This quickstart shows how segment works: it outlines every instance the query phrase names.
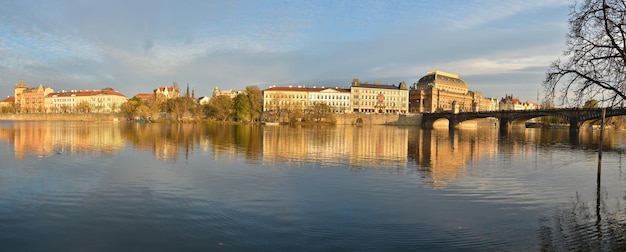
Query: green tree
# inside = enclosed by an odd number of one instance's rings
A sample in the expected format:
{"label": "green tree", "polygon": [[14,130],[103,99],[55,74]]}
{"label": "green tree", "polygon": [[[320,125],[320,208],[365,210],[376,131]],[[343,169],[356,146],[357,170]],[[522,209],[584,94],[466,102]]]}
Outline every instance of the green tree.
{"label": "green tree", "polygon": [[569,31],[567,35],[567,48],[563,55],[569,57],[563,61],[559,59],[552,63],[547,73],[544,85],[547,97],[559,96],[560,103],[567,104],[571,102],[578,104],[589,98],[600,98],[603,103],[613,106],[618,104],[626,98],[626,42],[626,5],[623,0],[585,0],[582,4],[572,6],[569,23]]}
{"label": "green tree", "polygon": [[238,121],[243,121],[251,119],[250,115],[251,113],[251,106],[249,98],[248,100],[248,95],[244,93],[240,93],[234,98],[233,103],[233,110],[234,114],[233,115],[235,120]]}
{"label": "green tree", "polygon": [[250,107],[250,114],[249,112],[250,120],[251,122],[258,121],[260,121],[260,116],[262,112],[263,106],[263,100],[262,91],[256,86],[248,86],[247,85],[245,94],[246,93]]}
{"label": "green tree", "polygon": [[225,121],[231,119],[232,115],[233,105],[233,99],[228,96],[224,95],[219,95],[219,96],[212,98],[207,105],[208,108],[205,108],[205,113],[207,113],[207,116],[215,119],[221,121]]}
{"label": "green tree", "polygon": [[590,99],[592,100],[587,100],[583,106],[583,108],[593,108],[591,109],[599,108],[598,101],[594,99]]}
{"label": "green tree", "polygon": [[197,104],[195,102],[192,98],[183,96],[184,97],[179,97],[167,100],[167,112],[171,112],[171,117],[177,120],[184,120],[193,119],[196,109]]}
{"label": "green tree", "polygon": [[121,113],[128,119],[132,119],[136,117],[136,113],[137,107],[141,105],[141,99],[137,98],[138,97],[134,97],[121,104]]}

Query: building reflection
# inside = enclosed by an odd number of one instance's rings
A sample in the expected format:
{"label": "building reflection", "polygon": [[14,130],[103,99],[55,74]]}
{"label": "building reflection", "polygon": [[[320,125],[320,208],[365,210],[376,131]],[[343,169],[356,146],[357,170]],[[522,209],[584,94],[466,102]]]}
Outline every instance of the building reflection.
{"label": "building reflection", "polygon": [[324,165],[350,164],[352,169],[369,168],[405,168],[407,163],[408,129],[404,128],[377,126],[366,127],[344,126],[333,127],[298,126],[294,127],[265,127],[263,131],[263,160],[267,162],[286,162],[291,163],[312,162]]}
{"label": "building reflection", "polygon": [[87,154],[93,156],[109,156],[123,148],[125,143],[118,127],[112,127],[108,124],[73,122],[68,123],[50,122],[15,122],[0,126],[0,141],[4,141],[13,145],[14,155],[17,160],[24,160],[27,156],[46,157],[54,155],[79,154]]}
{"label": "building reflection", "polygon": [[[595,131],[585,131],[572,143],[568,130],[546,129],[537,129],[515,128],[503,133],[494,128],[488,127],[480,127],[476,129],[464,129],[451,131],[447,129],[436,129],[430,130],[412,129],[410,133],[408,157],[416,162],[417,168],[432,187],[445,187],[450,183],[464,176],[480,176],[480,174],[474,174],[471,168],[479,162],[487,160],[495,160],[499,154],[504,159],[514,159],[520,156],[531,157],[535,155],[552,155],[557,146],[578,146],[585,149],[597,149],[599,141],[599,133]],[[615,146],[615,137],[609,133],[603,139],[603,149],[610,151],[616,150],[621,151],[624,147]]]}
{"label": "building reflection", "polygon": [[176,161],[182,157],[186,159],[196,151],[199,150],[205,153],[212,153],[212,159],[232,159],[241,154],[245,155],[247,160],[258,160],[261,153],[259,126],[237,125],[205,124],[169,124],[165,123],[143,124],[139,124],[131,123],[122,125],[123,134],[126,141],[133,145],[136,150],[152,152],[157,160],[170,161]]}
{"label": "building reflection", "polygon": [[480,128],[474,129],[452,131],[441,129],[424,130],[416,129],[411,132],[412,139],[409,140],[409,157],[415,160],[427,183],[434,187],[445,187],[451,182],[472,172],[467,170],[473,163],[477,163],[484,158],[494,158],[498,153],[497,142],[497,130],[493,128]]}

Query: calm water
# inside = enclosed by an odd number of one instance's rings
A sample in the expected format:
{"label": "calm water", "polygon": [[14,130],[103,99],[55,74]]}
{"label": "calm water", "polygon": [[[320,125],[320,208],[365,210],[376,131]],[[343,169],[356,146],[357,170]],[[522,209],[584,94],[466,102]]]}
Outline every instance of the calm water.
{"label": "calm water", "polygon": [[626,147],[626,133],[609,131],[605,140],[600,188],[597,179],[597,154],[598,132],[583,132],[578,139],[571,140],[567,131],[523,129],[501,134],[495,129],[472,129],[456,131],[390,127],[313,127],[132,124],[112,124],[69,122],[4,122],[0,123],[0,245],[3,251],[389,251],[425,250],[458,251],[583,250],[626,250],[626,177],[622,165],[623,151]]}

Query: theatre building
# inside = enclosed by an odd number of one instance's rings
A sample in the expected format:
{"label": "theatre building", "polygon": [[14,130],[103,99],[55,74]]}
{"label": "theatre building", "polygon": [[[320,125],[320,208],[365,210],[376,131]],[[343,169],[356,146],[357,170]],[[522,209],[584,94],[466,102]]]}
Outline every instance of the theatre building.
{"label": "theatre building", "polygon": [[466,82],[461,79],[455,74],[438,71],[432,71],[421,77],[410,92],[410,112],[415,113],[422,113],[443,112],[447,111],[454,112],[467,112],[490,111],[498,110],[498,99],[484,98],[481,92],[470,91]]}

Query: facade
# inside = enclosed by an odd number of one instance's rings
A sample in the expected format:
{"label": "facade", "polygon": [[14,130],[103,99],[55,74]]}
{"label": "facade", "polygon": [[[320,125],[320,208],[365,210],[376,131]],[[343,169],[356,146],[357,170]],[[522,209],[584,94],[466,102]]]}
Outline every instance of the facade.
{"label": "facade", "polygon": [[226,95],[233,99],[238,95],[240,94],[244,94],[247,92],[244,90],[231,90],[233,89],[227,90],[221,90],[217,87],[215,87],[213,92],[213,96],[211,97],[216,97],[222,95]]}
{"label": "facade", "polygon": [[170,87],[162,87],[162,86],[155,89],[154,88],[154,93],[156,101],[160,103],[163,102],[168,101],[166,100],[171,99],[176,98],[180,96],[180,92],[178,87],[174,86]]}
{"label": "facade", "polygon": [[275,112],[285,110],[298,110],[303,111],[307,108],[308,104],[308,89],[302,86],[296,87],[288,86],[290,87],[279,87],[273,86],[263,91],[263,111],[270,112]]}
{"label": "facade", "polygon": [[30,113],[45,112],[45,103],[44,98],[51,93],[55,91],[48,86],[44,88],[41,84],[36,88],[29,88],[22,79],[14,88],[15,106],[18,112]]}
{"label": "facade", "polygon": [[61,113],[115,113],[120,112],[122,104],[127,101],[127,98],[119,92],[111,89],[103,89],[101,90],[75,90],[58,92],[49,94],[45,99],[46,101],[46,112]]}
{"label": "facade", "polygon": [[431,71],[419,79],[410,93],[410,112],[417,113],[427,113],[448,111],[461,112],[493,111],[498,109],[498,103],[496,99],[483,97],[482,93],[478,92],[470,91],[466,82],[460,79],[458,75],[439,71]]}
{"label": "facade", "polygon": [[204,105],[209,104],[211,98],[206,96],[202,96],[197,99],[197,103],[201,105]]}
{"label": "facade", "polygon": [[287,110],[292,111],[296,110],[304,112],[313,108],[316,104],[323,103],[331,107],[335,113],[342,113],[350,111],[350,90],[347,89],[318,87],[309,88],[301,86],[295,87],[279,87],[273,86],[263,91],[263,110],[267,112],[272,111],[282,111]]}
{"label": "facade", "polygon": [[334,113],[344,113],[350,111],[350,89],[330,88],[317,88],[309,88],[308,93],[308,107],[311,108],[317,104],[322,103],[329,105],[332,108]]}
{"label": "facade", "polygon": [[499,105],[499,106],[501,110],[534,110],[539,108],[538,104],[534,102],[526,101],[527,102],[522,102],[517,98],[512,95],[505,95],[505,97],[500,100]]}
{"label": "facade", "polygon": [[358,113],[407,113],[409,108],[409,91],[404,81],[397,86],[388,84],[386,85],[378,83],[370,84],[366,83],[362,83],[357,79],[353,79],[350,90],[351,94],[351,111]]}

